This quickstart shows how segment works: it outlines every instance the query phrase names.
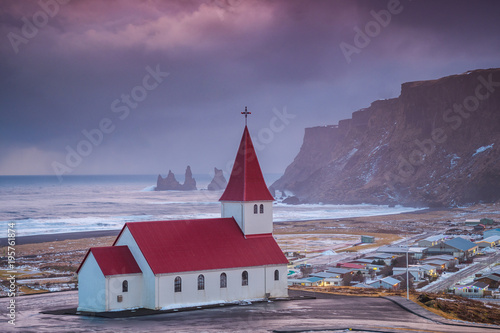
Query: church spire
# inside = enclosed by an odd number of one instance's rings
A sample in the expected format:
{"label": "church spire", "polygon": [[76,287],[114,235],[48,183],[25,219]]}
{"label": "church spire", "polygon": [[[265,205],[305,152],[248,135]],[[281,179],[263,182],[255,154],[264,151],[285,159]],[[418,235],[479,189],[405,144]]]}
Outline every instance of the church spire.
{"label": "church spire", "polygon": [[[269,191],[265,182],[247,126],[245,125],[244,131],[229,180],[226,188],[219,201],[274,201],[273,197]],[[250,113],[245,108],[245,116]]]}

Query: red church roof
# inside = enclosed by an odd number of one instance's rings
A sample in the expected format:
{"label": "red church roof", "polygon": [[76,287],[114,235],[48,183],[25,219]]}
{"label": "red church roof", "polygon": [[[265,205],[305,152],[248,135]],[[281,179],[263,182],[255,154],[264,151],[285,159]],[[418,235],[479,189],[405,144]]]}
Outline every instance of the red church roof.
{"label": "red church roof", "polygon": [[253,145],[247,126],[245,126],[243,134],[233,167],[229,181],[225,190],[219,201],[249,201],[274,200],[266,185]]}
{"label": "red church roof", "polygon": [[124,230],[128,228],[152,270],[156,274],[217,269],[222,269],[281,264],[287,264],[288,261],[271,234],[256,236],[246,239],[234,218],[217,218],[213,219],[202,219],[146,222],[132,222],[126,223],[117,239],[119,239]]}
{"label": "red church roof", "polygon": [[128,246],[111,246],[107,247],[98,247],[90,248],[76,273],[78,273],[90,253],[92,253],[100,268],[104,276],[139,273],[142,273]]}

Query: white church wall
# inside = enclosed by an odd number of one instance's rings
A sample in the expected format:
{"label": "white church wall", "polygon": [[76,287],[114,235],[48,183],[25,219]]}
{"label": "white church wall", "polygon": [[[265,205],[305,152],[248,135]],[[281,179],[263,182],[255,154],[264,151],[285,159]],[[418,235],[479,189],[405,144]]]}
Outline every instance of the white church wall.
{"label": "white church wall", "polygon": [[[206,304],[221,302],[226,302],[249,299],[263,299],[266,295],[266,290],[274,297],[287,296],[286,267],[278,267],[280,271],[281,283],[273,281],[274,277],[274,271],[277,267],[256,267],[238,268],[219,270],[190,272],[161,275],[159,278],[159,302],[160,308],[172,308],[184,306]],[[198,290],[198,275],[203,274],[205,278],[205,290]],[[220,288],[220,276],[222,272],[226,273],[227,279],[227,288]],[[182,282],[180,292],[175,292],[175,278],[179,276]],[[243,271],[248,271],[248,285],[242,286],[242,275]],[[284,290],[279,289],[284,287]]]}
{"label": "white church wall", "polygon": [[243,214],[242,203],[240,202],[223,202],[221,206],[221,217],[226,218],[234,217],[234,218],[240,227],[241,230],[243,230],[243,225],[242,227],[243,219]]}
{"label": "white church wall", "polygon": [[143,307],[154,309],[158,306],[155,296],[156,292],[155,283],[155,277],[152,271],[134,239],[131,234],[128,228],[125,228],[121,234],[115,245],[116,246],[127,245],[135,259],[140,268],[143,273],[142,277],[143,287],[142,297],[141,302]]}
{"label": "white church wall", "polygon": [[[244,232],[246,235],[257,234],[263,234],[272,233],[273,229],[272,201],[259,201],[255,202],[243,202]],[[261,203],[264,207],[264,212],[260,214],[260,207]],[[254,206],[257,205],[257,213],[255,214]]]}
{"label": "white church wall", "polygon": [[[113,310],[137,308],[142,306],[143,282],[142,274],[128,274],[126,275],[118,275],[107,277],[106,281],[108,288],[107,311]],[[123,286],[123,281],[127,281],[127,291],[124,291]]]}
{"label": "white church wall", "polygon": [[[287,277],[288,270],[286,263],[285,265],[273,266],[266,266],[266,292],[270,294],[271,297],[287,297],[288,295]],[[278,280],[275,280],[275,272],[277,269],[279,273]]]}
{"label": "white church wall", "polygon": [[78,274],[78,311],[86,311],[99,312],[106,311],[106,283],[105,278],[99,266],[92,253],[89,253]]}

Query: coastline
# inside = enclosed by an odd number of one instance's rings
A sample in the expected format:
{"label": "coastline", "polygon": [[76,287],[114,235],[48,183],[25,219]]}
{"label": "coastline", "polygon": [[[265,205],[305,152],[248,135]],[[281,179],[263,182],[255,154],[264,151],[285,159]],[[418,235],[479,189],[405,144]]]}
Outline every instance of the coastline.
{"label": "coastline", "polygon": [[[16,245],[21,245],[43,243],[57,241],[71,240],[91,238],[105,237],[110,236],[116,236],[120,233],[120,229],[115,229],[111,230],[84,231],[77,232],[73,232],[52,234],[45,234],[22,236],[16,236]],[[8,238],[0,238],[0,247],[7,246]]]}

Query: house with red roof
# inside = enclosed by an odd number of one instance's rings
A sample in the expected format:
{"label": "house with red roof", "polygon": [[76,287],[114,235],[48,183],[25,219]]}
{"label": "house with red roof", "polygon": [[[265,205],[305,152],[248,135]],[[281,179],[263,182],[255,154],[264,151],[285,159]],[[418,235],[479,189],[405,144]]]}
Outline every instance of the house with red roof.
{"label": "house with red roof", "polygon": [[78,279],[79,311],[102,312],[137,308],[166,309],[243,300],[287,296],[287,267],[288,261],[272,235],[273,225],[272,204],[274,199],[266,186],[248,129],[246,124],[227,187],[220,198],[222,218],[134,222],[127,222],[111,247],[90,248],[77,271]]}

